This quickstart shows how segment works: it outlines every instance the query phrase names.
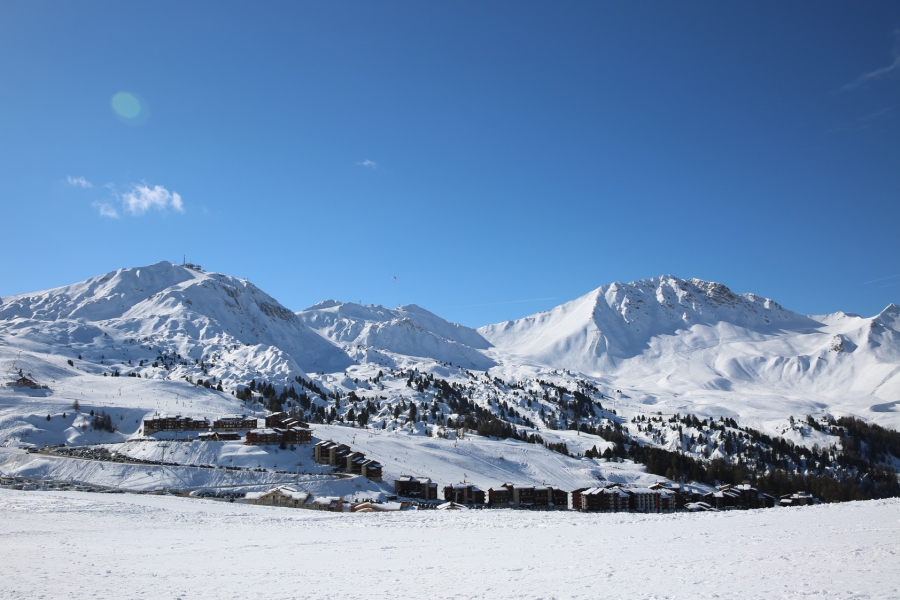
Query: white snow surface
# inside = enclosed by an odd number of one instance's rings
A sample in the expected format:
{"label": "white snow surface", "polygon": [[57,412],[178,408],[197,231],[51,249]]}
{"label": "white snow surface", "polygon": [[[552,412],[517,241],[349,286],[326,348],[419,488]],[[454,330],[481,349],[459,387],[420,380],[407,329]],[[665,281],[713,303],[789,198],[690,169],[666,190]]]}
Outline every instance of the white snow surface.
{"label": "white snow surface", "polygon": [[[395,309],[327,301],[295,314],[246,281],[162,262],[145,267],[121,270],[80,283],[37,293],[3,298],[0,304],[0,370],[6,383],[23,373],[47,388],[33,390],[0,385],[0,446],[113,444],[135,439],[140,420],[159,412],[209,418],[238,412],[263,417],[262,404],[240,402],[230,392],[257,377],[282,387],[300,376],[343,396],[341,411],[349,410],[348,393],[377,406],[369,424],[385,430],[371,432],[345,427],[314,427],[317,439],[354,440],[359,449],[385,465],[386,481],[400,473],[429,476],[443,485],[468,480],[486,488],[506,481],[553,485],[570,490],[602,479],[647,484],[647,474],[633,465],[571,459],[534,445],[468,436],[463,440],[426,437],[424,426],[390,414],[400,402],[438,405],[434,386],[421,392],[407,385],[405,371],[414,369],[457,384],[473,404],[497,412],[501,400],[539,426],[531,431],[578,454],[595,446],[601,453],[609,444],[598,437],[543,427],[538,411],[551,409],[536,381],[554,382],[571,390],[590,384],[598,401],[623,420],[658,412],[734,418],[742,424],[810,446],[827,447],[838,440],[789,422],[789,416],[854,415],[900,429],[900,307],[892,304],[872,319],[843,313],[820,316],[801,316],[753,294],[735,294],[720,284],[666,277],[604,287],[549,311],[522,319],[475,330],[448,322],[413,304]],[[295,461],[272,447],[236,450],[237,444],[199,446],[178,450],[186,465],[208,464],[295,470]],[[180,479],[198,485],[222,485],[216,471],[186,466],[189,472],[156,470],[151,478],[122,471],[129,489],[147,489],[156,480],[175,487]],[[1,472],[75,476],[70,462],[2,455]],[[90,428],[91,411],[110,414],[118,431],[109,433]],[[631,432],[643,441],[671,448],[674,441]],[[124,446],[137,457],[157,450],[130,442]],[[223,392],[191,384],[201,378],[224,386]],[[90,479],[97,483],[115,468],[91,469]],[[364,492],[385,492],[385,486],[361,487]],[[328,408],[331,402],[315,396],[313,403]],[[440,416],[452,412],[441,403]]]}
{"label": "white snow surface", "polygon": [[[473,483],[485,491],[492,487],[496,488],[505,483],[542,484],[569,491],[579,488],[614,483],[648,485],[665,479],[646,472],[644,466],[630,462],[608,462],[603,459],[572,458],[549,450],[545,447],[513,440],[499,440],[470,435],[460,440],[449,440],[411,435],[406,430],[390,431],[353,429],[348,427],[319,425],[315,427],[316,437],[347,444],[378,460],[384,467],[384,480],[389,483],[402,474],[430,478],[441,486],[464,482]],[[541,435],[548,442],[565,442],[572,451],[582,452],[594,445],[605,447],[601,438],[572,431],[542,431]]]}
{"label": "white snow surface", "polygon": [[[139,344],[155,350],[177,352],[190,361],[216,356],[217,368],[209,373],[236,382],[260,374],[275,381],[307,371],[342,369],[352,363],[345,354],[304,325],[294,313],[247,281],[220,274],[202,272],[164,262],[144,267],[121,269],[83,282],[41,292],[3,298],[0,307],[0,342],[19,349],[57,352],[71,358],[79,354],[98,360],[101,355],[112,358],[124,353],[123,348]],[[145,356],[152,359],[156,354],[148,351]]]}
{"label": "white snow surface", "polygon": [[491,346],[476,330],[454,323],[449,322],[426,310],[413,304],[394,309],[328,300],[315,305],[297,314],[304,323],[335,343],[350,348],[357,347],[381,350],[406,356],[425,357],[474,369],[485,370],[496,363],[479,351]]}
{"label": "white snow surface", "polygon": [[737,294],[718,283],[664,276],[625,284],[613,283],[552,309],[528,317],[480,328],[479,332],[496,347],[488,353],[501,358],[503,366],[534,365],[570,370],[608,382],[632,401],[664,411],[732,417],[756,423],[786,415],[854,415],[897,429],[900,425],[900,307],[893,304],[871,319],[841,312],[822,316],[805,316],[786,310],[772,300],[749,294]]}
{"label": "white snow surface", "polygon": [[537,512],[507,510],[414,511],[374,514],[338,514],[170,497],[0,490],[0,595],[4,598],[295,598],[672,598],[897,598],[900,594],[900,499],[752,511],[662,515]]}

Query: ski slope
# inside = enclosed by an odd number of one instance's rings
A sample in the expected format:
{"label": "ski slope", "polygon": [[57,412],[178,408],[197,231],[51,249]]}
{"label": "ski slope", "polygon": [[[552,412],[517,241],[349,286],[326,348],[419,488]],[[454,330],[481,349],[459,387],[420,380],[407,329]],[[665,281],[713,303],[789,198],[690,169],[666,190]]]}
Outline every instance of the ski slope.
{"label": "ski slope", "polygon": [[[602,459],[575,459],[552,451],[542,446],[509,439],[499,440],[470,435],[458,440],[431,438],[411,434],[406,430],[391,431],[354,429],[346,427],[321,425],[315,427],[315,437],[347,444],[384,464],[384,480],[389,482],[402,475],[428,477],[442,485],[466,482],[473,483],[486,491],[506,483],[523,483],[542,484],[569,491],[582,487],[596,486],[600,482],[623,483],[648,485],[662,479],[647,473],[642,466],[627,462],[621,463],[607,462]],[[582,450],[576,438],[583,438],[582,446],[598,445],[605,449],[605,443],[600,437],[561,431],[541,433],[546,441],[566,441],[572,450]]]}

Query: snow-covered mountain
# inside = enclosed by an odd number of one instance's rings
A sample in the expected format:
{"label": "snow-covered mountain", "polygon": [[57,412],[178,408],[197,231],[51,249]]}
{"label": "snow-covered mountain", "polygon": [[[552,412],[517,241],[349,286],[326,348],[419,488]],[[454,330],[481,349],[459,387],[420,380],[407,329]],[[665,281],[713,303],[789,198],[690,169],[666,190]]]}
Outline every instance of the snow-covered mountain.
{"label": "snow-covered mountain", "polygon": [[581,297],[544,312],[517,320],[484,327],[479,332],[499,346],[549,364],[607,369],[627,359],[641,355],[651,349],[651,341],[661,336],[671,336],[699,327],[709,328],[712,340],[719,342],[728,338],[728,332],[735,328],[761,335],[770,335],[779,331],[815,328],[819,324],[809,318],[786,310],[773,301],[750,294],[737,295],[723,285],[694,279],[682,280],[669,275],[625,284],[615,283],[600,287]]}
{"label": "snow-covered mountain", "polygon": [[[295,314],[247,281],[166,262],[116,271],[85,282],[0,300],[0,369],[7,384],[24,375],[40,386],[0,386],[0,446],[124,443],[165,455],[168,446],[141,441],[140,422],[149,415],[172,412],[210,418],[234,412],[263,416],[267,410],[287,410],[314,425],[318,435],[344,441],[385,462],[388,477],[408,473],[439,477],[444,484],[462,478],[483,483],[525,479],[572,487],[603,480],[641,481],[651,476],[639,465],[620,466],[597,458],[649,446],[701,460],[719,459],[760,469],[797,469],[860,481],[869,475],[844,469],[835,456],[842,441],[833,426],[841,416],[855,416],[900,430],[900,307],[892,305],[871,319],[843,313],[806,317],[753,294],[735,294],[719,283],[664,277],[603,287],[546,312],[476,330],[447,321],[413,304],[394,309],[328,300]],[[307,461],[309,457],[239,444],[208,447],[193,441],[181,463],[262,468]],[[0,463],[0,472],[52,474],[64,466],[70,478],[84,478],[88,468],[104,482],[112,472],[82,461],[52,461],[14,453]],[[814,454],[775,448],[761,434],[785,439]],[[142,468],[127,466],[143,488],[157,484]],[[97,425],[97,414],[106,414],[115,426]],[[211,468],[197,480],[214,480],[218,471]],[[167,476],[181,481],[189,473],[173,472]],[[874,460],[895,461],[896,454]]]}
{"label": "snow-covered mountain", "polygon": [[353,356],[374,349],[410,357],[428,358],[469,368],[483,370],[495,366],[495,362],[480,352],[489,348],[490,344],[476,330],[445,320],[422,308],[412,304],[393,309],[327,300],[297,313],[301,321],[333,342],[342,346]]}
{"label": "snow-covered mountain", "polygon": [[70,356],[83,355],[87,361],[151,360],[159,355],[176,356],[174,363],[201,361],[212,363],[208,373],[237,385],[258,374],[277,381],[312,371],[340,370],[352,363],[344,353],[310,329],[291,311],[247,281],[220,274],[203,272],[192,268],[161,262],[147,267],[121,269],[83,282],[36,293],[3,298],[0,308],[0,340],[13,347]]}
{"label": "snow-covered mountain", "polygon": [[[664,276],[626,284],[612,283],[548,311],[514,321],[473,329],[450,322],[413,304],[393,309],[327,300],[295,314],[247,281],[164,262],[146,267],[123,269],[80,283],[36,293],[3,298],[0,302],[0,356],[7,371],[19,352],[61,357],[64,369],[97,375],[115,371],[148,379],[192,382],[201,378],[230,392],[256,379],[283,387],[301,376],[338,395],[379,386],[373,375],[389,368],[451,374],[456,367],[492,373],[507,382],[548,380],[570,372],[559,384],[573,390],[587,382],[602,396],[614,397],[617,406],[743,419],[770,431],[790,415],[850,414],[900,428],[900,307],[892,305],[871,319],[843,313],[820,316],[802,316],[754,294],[736,294],[722,284]],[[489,400],[515,390],[483,389],[487,410],[500,410]],[[536,423],[545,418],[536,406],[521,413]],[[63,376],[54,365],[45,377]],[[84,359],[66,368],[64,359]]]}
{"label": "snow-covered mountain", "polygon": [[616,382],[617,387],[628,388],[646,404],[663,403],[689,410],[692,402],[727,415],[749,415],[763,408],[771,411],[780,401],[782,410],[816,412],[835,408],[898,425],[900,390],[900,308],[893,304],[871,319],[843,313],[809,317],[786,310],[773,301],[751,294],[737,294],[717,283],[664,276],[625,284],[617,283],[601,287],[577,299],[529,317],[478,329],[510,363],[526,362],[579,371]]}

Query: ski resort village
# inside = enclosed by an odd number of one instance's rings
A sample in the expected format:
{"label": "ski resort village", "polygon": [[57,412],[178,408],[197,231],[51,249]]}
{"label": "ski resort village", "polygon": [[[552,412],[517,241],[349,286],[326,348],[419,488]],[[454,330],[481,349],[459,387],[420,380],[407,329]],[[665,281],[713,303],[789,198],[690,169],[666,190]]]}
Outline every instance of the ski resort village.
{"label": "ski resort village", "polygon": [[291,600],[900,599],[900,2],[618,2],[214,1],[0,1],[0,197],[4,258],[0,265],[0,600]]}
{"label": "ski resort village", "polygon": [[826,525],[837,519],[876,519],[887,545],[859,555],[882,566],[897,562],[898,464],[900,309],[892,305],[871,319],[839,313],[816,318],[792,313],[769,299],[733,293],[722,284],[669,277],[605,286],[548,312],[475,330],[450,322],[416,305],[394,308],[327,301],[294,313],[246,280],[164,262],[145,267],[122,269],[71,286],[1,299],[0,352],[5,380],[0,390],[0,502],[8,518],[27,508],[87,504],[146,533],[154,514],[217,520],[291,525],[328,517],[328,527],[381,527],[389,528],[424,527],[448,535],[457,523],[488,549],[494,528],[585,528],[613,545],[625,543],[628,522],[672,532],[729,515],[737,537],[771,523],[764,546],[778,547],[778,532],[812,519]]}

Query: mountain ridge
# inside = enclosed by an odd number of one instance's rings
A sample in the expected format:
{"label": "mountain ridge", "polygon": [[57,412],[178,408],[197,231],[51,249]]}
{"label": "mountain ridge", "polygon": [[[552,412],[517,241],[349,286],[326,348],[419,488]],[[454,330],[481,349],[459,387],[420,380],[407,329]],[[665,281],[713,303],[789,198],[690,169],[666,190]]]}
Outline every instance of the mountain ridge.
{"label": "mountain ridge", "polygon": [[221,274],[204,272],[163,261],[150,266],[121,269],[78,283],[39,292],[8,297],[0,308],[0,333],[9,338],[44,341],[47,345],[79,345],[87,355],[96,347],[98,356],[105,356],[106,340],[137,340],[162,346],[188,359],[200,360],[211,355],[230,356],[248,366],[231,374],[223,372],[217,375],[237,380],[261,370],[284,354],[283,377],[312,370],[339,368],[351,364],[346,356],[304,325],[295,314],[248,281]]}
{"label": "mountain ridge", "polygon": [[354,346],[363,346],[411,357],[425,357],[481,370],[495,366],[496,362],[479,351],[489,349],[490,345],[475,329],[447,321],[412,303],[395,309],[328,300],[296,313],[301,321],[334,343]]}
{"label": "mountain ridge", "polygon": [[[549,310],[518,319],[474,329],[448,321],[415,304],[389,308],[327,300],[295,313],[246,280],[162,262],[150,266],[122,269],[67,286],[4,298],[0,308],[0,342],[12,347],[82,356],[98,369],[107,361],[167,357],[159,368],[141,371],[141,377],[196,378],[191,362],[202,365],[201,374],[234,389],[255,378],[284,386],[315,372],[341,374],[331,382],[320,381],[324,389],[351,389],[343,372],[353,365],[377,364],[387,367],[428,369],[440,364],[495,372],[511,379],[558,370],[574,371],[611,389],[629,389],[628,395],[642,404],[738,417],[748,412],[747,403],[772,414],[803,411],[814,413],[827,407],[887,423],[900,424],[900,308],[893,303],[872,318],[837,312],[818,316],[801,315],[786,309],[773,300],[752,293],[737,294],[721,283],[667,276],[607,284]],[[154,352],[139,355],[127,349],[137,344]]]}

